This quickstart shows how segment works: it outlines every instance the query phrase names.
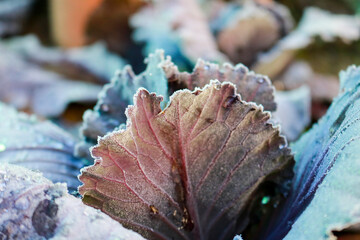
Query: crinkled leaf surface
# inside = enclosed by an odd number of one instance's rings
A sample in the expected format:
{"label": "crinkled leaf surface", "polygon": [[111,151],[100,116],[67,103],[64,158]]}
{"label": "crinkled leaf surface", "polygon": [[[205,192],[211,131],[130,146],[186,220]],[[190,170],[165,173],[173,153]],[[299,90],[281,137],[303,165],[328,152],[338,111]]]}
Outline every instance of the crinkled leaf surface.
{"label": "crinkled leaf surface", "polygon": [[35,113],[43,116],[52,117],[60,115],[66,108],[69,103],[74,102],[93,102],[97,100],[97,95],[102,88],[97,85],[75,81],[71,81],[53,72],[44,69],[27,61],[19,54],[9,50],[0,44],[0,77],[1,81],[0,96],[0,100],[6,102],[10,103],[18,108],[29,108]]}
{"label": "crinkled leaf surface", "polygon": [[79,189],[85,203],[100,209],[126,226],[138,231],[150,239],[228,239],[234,237],[235,233],[243,229],[247,222],[248,208],[263,182],[273,182],[276,187],[292,177],[292,158],[285,139],[279,135],[279,131],[268,122],[270,115],[254,104],[241,101],[233,84],[214,81],[203,89],[192,92],[185,90],[176,92],[172,97],[169,106],[162,111],[160,105],[162,98],[150,93],[144,89],[139,90],[134,99],[134,105],[127,109],[128,122],[127,129],[113,132],[100,139],[98,144],[91,151],[96,160],[93,166],[83,169],[80,179],[84,184]]}
{"label": "crinkled leaf surface", "polygon": [[295,179],[292,192],[283,207],[283,211],[276,217],[278,221],[273,221],[271,232],[266,239],[285,239],[289,240],[296,239],[328,239],[331,230],[344,228],[345,226],[360,222],[360,152],[360,123],[359,119],[360,107],[360,68],[352,66],[340,74],[341,86],[340,93],[328,110],[327,114],[307,133],[297,142],[293,146],[296,161],[295,170]]}
{"label": "crinkled leaf surface", "polygon": [[93,111],[87,111],[84,116],[84,124],[82,130],[82,134],[85,139],[77,146],[77,155],[91,159],[89,152],[89,148],[96,144],[98,136],[103,136],[107,133],[112,131],[126,122],[125,111],[126,107],[132,103],[132,98],[139,87],[144,87],[161,95],[167,100],[168,90],[167,82],[176,83],[175,89],[184,86],[192,90],[196,87],[203,87],[213,79],[217,79],[222,82],[227,81],[234,83],[243,99],[247,101],[253,101],[264,106],[265,110],[272,111],[276,109],[276,104],[274,100],[274,88],[267,77],[250,72],[246,67],[240,64],[233,66],[229,64],[223,64],[222,66],[199,59],[192,73],[183,72],[179,72],[178,68],[171,60],[169,56],[165,57],[163,50],[157,50],[154,54],[150,54],[147,63],[147,69],[140,76],[135,76],[130,67],[124,69],[113,78],[111,83],[105,86],[100,95],[98,102]]}
{"label": "crinkled leaf surface", "polygon": [[130,66],[126,66],[122,71],[116,73],[116,75],[109,84],[105,85],[99,96],[99,98],[94,110],[89,110],[84,113],[84,123],[82,129],[82,134],[85,139],[77,146],[77,154],[80,156],[89,156],[89,148],[95,144],[96,144],[98,136],[103,136],[107,133],[112,131],[121,125],[126,123],[125,111],[128,105],[132,104],[133,96],[140,87],[144,87],[163,96],[166,102],[168,101],[168,93],[167,80],[164,72],[159,65],[162,61],[165,61],[164,52],[161,50],[157,50],[154,54],[150,54],[147,60],[147,67],[145,71],[139,75],[135,75]]}
{"label": "crinkled leaf surface", "polygon": [[17,112],[12,108],[0,103],[0,165],[4,163],[10,163],[23,166],[35,170],[43,172],[43,175],[55,182],[66,182],[71,191],[76,191],[80,183],[77,178],[80,169],[83,165],[81,160],[73,156],[75,141],[70,134],[68,134],[50,122],[46,121],[39,121],[36,117]]}
{"label": "crinkled leaf surface", "polygon": [[60,48],[43,47],[35,35],[29,35],[29,36],[13,38],[5,42],[4,44],[6,48],[19,54],[27,60],[40,65],[64,75],[83,80],[90,80],[98,82],[109,82],[115,72],[125,66],[125,61],[118,56],[108,51],[104,43],[98,42],[88,46],[73,48],[65,50]]}
{"label": "crinkled leaf surface", "polygon": [[135,240],[144,240],[140,235],[124,228],[117,222],[101,212],[82,204],[81,200],[67,194],[66,186],[62,184],[54,184],[40,174],[29,170],[22,167],[9,164],[0,164],[0,235],[2,239],[14,239],[23,240],[27,239],[38,240],[50,239],[57,240],[74,239]]}
{"label": "crinkled leaf surface", "polygon": [[196,0],[187,0],[175,1],[159,0],[150,3],[138,12],[132,16],[130,23],[135,28],[134,35],[134,40],[140,42],[146,42],[145,54],[148,54],[159,48],[163,48],[166,52],[177,60],[177,64],[183,68],[187,67],[196,61],[200,57],[210,61],[225,62],[226,58],[217,48],[216,42],[211,33],[205,16]]}
{"label": "crinkled leaf surface", "polygon": [[274,111],[276,108],[276,104],[274,100],[274,88],[271,83],[271,82],[266,76],[260,75],[248,70],[248,68],[241,64],[234,66],[228,63],[221,65],[212,63],[199,59],[192,73],[184,72],[179,72],[178,67],[169,60],[162,62],[161,66],[163,67],[169,82],[177,82],[184,85],[189,89],[193,90],[197,87],[203,87],[211,81],[209,80],[218,80],[221,82],[230,82],[236,85],[236,88],[242,99],[248,102],[254,102],[263,105],[264,109],[270,111]]}

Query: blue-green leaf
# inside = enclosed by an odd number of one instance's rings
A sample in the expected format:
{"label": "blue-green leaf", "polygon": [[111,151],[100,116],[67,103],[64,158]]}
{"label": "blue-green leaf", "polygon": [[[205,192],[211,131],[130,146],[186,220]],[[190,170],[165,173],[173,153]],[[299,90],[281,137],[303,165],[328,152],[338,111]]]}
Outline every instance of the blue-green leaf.
{"label": "blue-green leaf", "polygon": [[288,199],[282,207],[282,211],[276,217],[279,221],[273,221],[271,232],[266,239],[285,239],[289,240],[314,239],[326,239],[331,235],[331,231],[335,229],[341,229],[349,225],[360,222],[360,103],[360,69],[353,66],[346,71],[340,73],[341,87],[339,96],[334,101],[328,110],[327,114],[307,133],[297,142],[293,146],[296,162],[293,189]]}
{"label": "blue-green leaf", "polygon": [[78,239],[125,240],[145,240],[140,235],[125,228],[105,214],[93,208],[83,205],[81,200],[67,193],[66,185],[60,183],[54,184],[40,174],[12,164],[0,164],[0,233],[1,239],[33,240],[58,239]]}
{"label": "blue-green leaf", "polygon": [[0,165],[4,163],[10,163],[26,167],[30,169],[42,172],[44,176],[55,182],[66,182],[71,191],[76,191],[79,184],[80,183],[77,178],[80,168],[84,166],[81,160],[73,156],[75,141],[72,136],[48,121],[41,121],[34,116],[30,116],[23,113],[19,113],[14,109],[5,105],[0,102]]}

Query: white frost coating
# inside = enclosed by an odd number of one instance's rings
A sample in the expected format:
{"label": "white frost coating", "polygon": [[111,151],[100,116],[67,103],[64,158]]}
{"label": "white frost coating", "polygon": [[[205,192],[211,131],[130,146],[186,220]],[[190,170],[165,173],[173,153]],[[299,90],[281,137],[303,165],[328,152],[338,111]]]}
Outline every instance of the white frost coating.
{"label": "white frost coating", "polygon": [[123,227],[117,222],[112,219],[101,211],[85,205],[78,199],[70,195],[65,196],[54,201],[60,206],[58,212],[59,224],[57,228],[56,235],[51,239],[56,240],[81,239],[87,239],[130,240],[143,239],[141,236],[134,232]]}
{"label": "white frost coating", "polygon": [[[108,216],[95,209],[85,205],[78,199],[68,194],[65,184],[54,184],[42,176],[42,174],[34,172],[18,166],[3,163],[0,167],[0,237],[5,237],[5,239],[28,239],[41,240],[46,239],[63,240],[72,239],[76,240],[89,239],[124,240],[144,240],[140,235],[123,227],[119,223]],[[45,201],[52,202],[53,209],[57,209],[52,217],[47,217],[50,221],[46,220],[41,222],[38,216],[48,211],[47,209],[42,212],[38,211],[40,204]],[[56,225],[52,232],[44,232],[45,226],[52,222]]]}
{"label": "white frost coating", "polygon": [[293,225],[290,231],[284,240],[302,240],[315,239],[324,240],[331,238],[331,231],[335,229],[342,229],[346,226],[360,222],[360,200],[359,202],[360,190],[358,187],[360,183],[359,173],[360,165],[360,157],[357,153],[359,147],[357,142],[351,142],[343,151],[340,155],[336,163],[327,176],[327,177],[319,187],[313,200],[307,208],[303,213]]}

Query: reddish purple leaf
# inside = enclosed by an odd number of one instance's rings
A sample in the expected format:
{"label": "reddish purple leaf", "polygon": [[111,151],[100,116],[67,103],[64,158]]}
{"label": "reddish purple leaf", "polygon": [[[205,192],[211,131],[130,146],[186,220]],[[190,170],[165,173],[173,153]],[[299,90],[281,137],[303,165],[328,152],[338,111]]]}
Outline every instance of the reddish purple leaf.
{"label": "reddish purple leaf", "polygon": [[127,108],[128,125],[126,130],[113,132],[100,139],[99,144],[92,149],[92,154],[97,159],[93,166],[83,169],[80,179],[84,184],[79,190],[85,203],[100,209],[126,226],[141,233],[145,237],[151,239],[229,239],[244,228],[247,222],[248,211],[263,183],[272,182],[274,186],[278,186],[291,178],[293,161],[285,139],[279,135],[279,131],[267,122],[271,116],[255,104],[242,101],[233,84],[213,81],[203,89],[192,92],[188,90],[178,91],[173,95],[169,106],[163,112],[160,107],[162,98],[148,92],[144,89],[140,89],[134,98],[134,105]]}
{"label": "reddish purple leaf", "polygon": [[228,63],[223,64],[222,66],[214,63],[212,63],[199,59],[192,73],[184,72],[179,72],[178,67],[169,60],[163,61],[162,66],[169,81],[170,82],[176,82],[186,86],[186,88],[193,90],[197,87],[202,88],[212,80],[218,79],[221,83],[226,81],[235,84],[239,94],[241,95],[242,99],[248,102],[254,102],[263,105],[264,109],[270,111],[274,111],[276,108],[276,104],[274,98],[274,89],[269,78],[265,76],[249,71],[247,67],[241,64],[234,66]]}

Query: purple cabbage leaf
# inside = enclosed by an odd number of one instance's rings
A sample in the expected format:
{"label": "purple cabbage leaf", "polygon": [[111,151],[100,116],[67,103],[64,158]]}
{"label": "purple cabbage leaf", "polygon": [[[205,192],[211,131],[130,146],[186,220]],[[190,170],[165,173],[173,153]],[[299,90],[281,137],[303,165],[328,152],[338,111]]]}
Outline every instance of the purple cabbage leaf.
{"label": "purple cabbage leaf", "polygon": [[162,98],[141,88],[134,97],[134,105],[127,108],[127,130],[117,130],[99,139],[99,143],[92,150],[92,155],[96,160],[94,165],[83,169],[80,179],[84,184],[79,188],[84,203],[102,210],[125,226],[139,232],[148,239],[228,239],[233,237],[244,229],[248,222],[248,215],[255,201],[265,185],[278,189],[289,183],[292,177],[293,160],[285,139],[279,134],[279,130],[269,123],[270,114],[260,106],[242,101],[233,84],[213,81],[208,85],[195,91],[181,90],[174,93],[168,105],[163,111],[160,106]]}
{"label": "purple cabbage leaf", "polygon": [[271,83],[270,79],[268,77],[249,71],[247,67],[241,64],[238,64],[234,66],[228,63],[225,63],[221,65],[205,61],[201,59],[198,59],[196,65],[191,73],[185,72],[180,72],[177,66],[169,60],[162,62],[161,66],[164,70],[169,82],[173,82],[182,85],[191,90],[193,90],[197,87],[201,88],[208,84],[212,80],[217,80],[221,82],[229,82],[233,83],[244,101],[257,103],[263,105],[264,109],[270,111],[274,111],[276,108],[276,104],[274,98],[275,89]]}
{"label": "purple cabbage leaf", "polygon": [[163,50],[157,50],[154,54],[150,54],[146,60],[147,66],[146,70],[139,75],[135,75],[131,67],[127,66],[120,71],[118,71],[109,84],[106,84],[99,95],[98,101],[93,110],[87,110],[84,114],[83,118],[84,120],[81,132],[82,141],[77,146],[76,155],[90,159],[89,151],[89,147],[95,145],[99,136],[103,136],[126,123],[125,111],[128,105],[132,104],[133,96],[141,86],[155,92],[156,92],[164,97],[166,103],[168,100],[168,82],[164,72],[160,66],[161,62],[166,61],[170,57],[165,58]]}

